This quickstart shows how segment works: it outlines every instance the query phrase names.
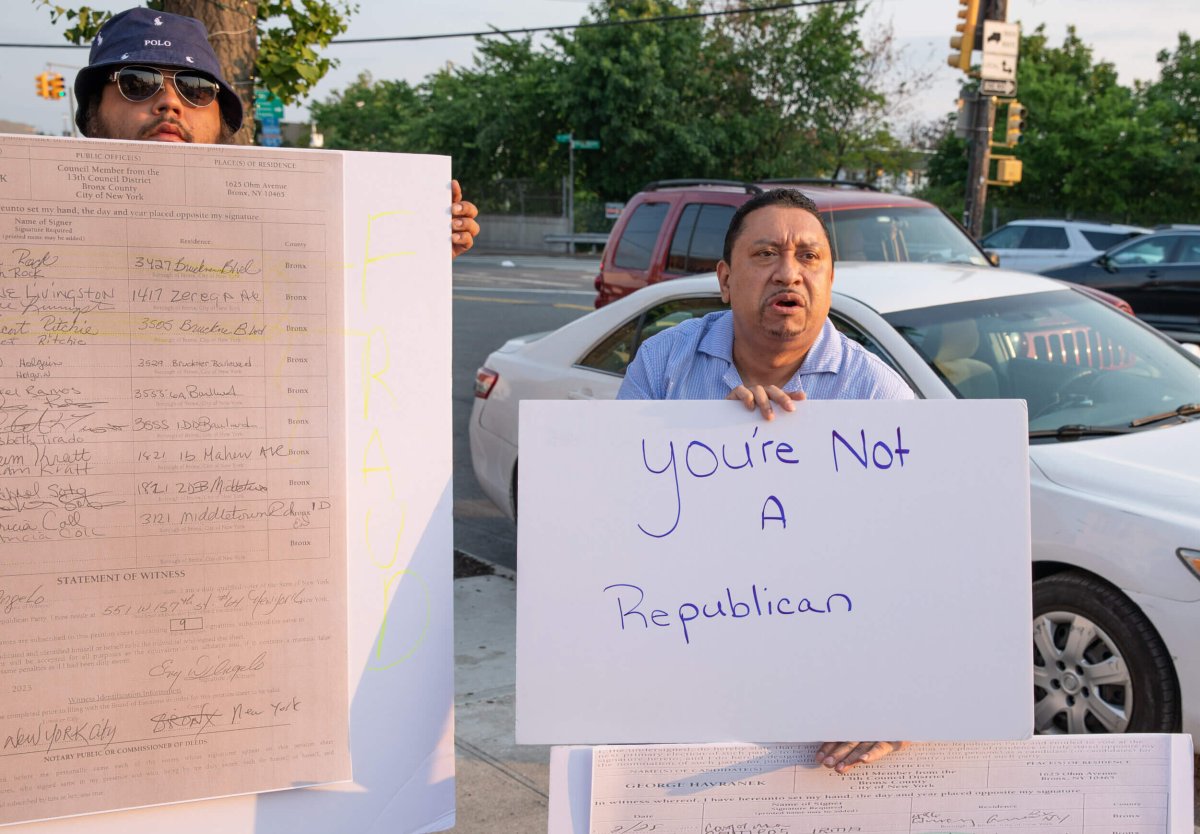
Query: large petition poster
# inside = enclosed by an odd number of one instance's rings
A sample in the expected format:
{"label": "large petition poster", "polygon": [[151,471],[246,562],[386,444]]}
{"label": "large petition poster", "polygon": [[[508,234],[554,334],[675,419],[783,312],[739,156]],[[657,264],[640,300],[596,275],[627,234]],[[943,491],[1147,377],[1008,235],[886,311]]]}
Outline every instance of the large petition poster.
{"label": "large petition poster", "polygon": [[[351,284],[366,294],[367,271],[349,269],[344,233],[352,209],[366,225],[371,208],[347,205],[343,154],[0,137],[0,671],[0,824],[338,783],[368,772],[369,756],[352,765],[351,701],[358,681],[347,660],[355,627],[384,654],[382,619],[401,577],[382,584],[373,622],[348,619],[348,586],[356,581],[355,542],[367,534],[347,526],[363,509],[349,488],[347,451],[364,388],[346,316]],[[377,446],[382,452],[387,423],[375,408]],[[423,204],[434,215],[434,193],[427,187]]]}

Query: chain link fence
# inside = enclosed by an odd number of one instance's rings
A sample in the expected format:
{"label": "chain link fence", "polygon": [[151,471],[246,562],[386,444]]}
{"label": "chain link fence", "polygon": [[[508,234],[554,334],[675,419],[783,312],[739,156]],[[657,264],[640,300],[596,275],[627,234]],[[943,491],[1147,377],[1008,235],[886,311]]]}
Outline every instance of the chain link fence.
{"label": "chain link fence", "polygon": [[561,189],[547,189],[545,185],[536,183],[531,179],[512,178],[495,180],[477,185],[472,183],[469,199],[476,204],[482,213],[504,215],[513,215],[537,217],[562,217],[566,215],[564,197]]}

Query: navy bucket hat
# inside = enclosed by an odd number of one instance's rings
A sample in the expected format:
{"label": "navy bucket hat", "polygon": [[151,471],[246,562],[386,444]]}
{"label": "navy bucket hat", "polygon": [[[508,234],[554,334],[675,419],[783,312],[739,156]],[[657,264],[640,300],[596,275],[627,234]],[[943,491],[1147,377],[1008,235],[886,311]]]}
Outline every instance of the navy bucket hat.
{"label": "navy bucket hat", "polygon": [[133,8],[115,15],[102,26],[91,46],[88,66],[77,73],[74,88],[78,105],[75,118],[78,128],[84,129],[88,104],[92,96],[98,94],[106,81],[105,76],[114,68],[134,64],[158,67],[196,70],[209,76],[219,84],[218,103],[224,120],[234,133],[241,128],[243,117],[243,107],[240,99],[229,83],[222,77],[219,63],[209,42],[205,25],[194,18],[156,11],[146,8]]}

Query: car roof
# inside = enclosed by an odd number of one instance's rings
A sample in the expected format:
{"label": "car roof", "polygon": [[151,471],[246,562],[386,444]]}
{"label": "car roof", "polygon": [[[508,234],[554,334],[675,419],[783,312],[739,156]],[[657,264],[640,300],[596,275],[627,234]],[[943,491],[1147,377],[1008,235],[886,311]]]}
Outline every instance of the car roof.
{"label": "car roof", "polygon": [[[855,300],[882,314],[956,303],[1037,293],[1061,291],[1066,287],[1062,282],[1030,273],[963,264],[868,262],[838,262],[832,292]],[[639,290],[626,298],[640,299],[643,308],[667,298],[715,293],[718,289],[714,274],[675,279]]]}
{"label": "car roof", "polygon": [[[819,209],[835,211],[871,207],[928,207],[932,204],[920,199],[899,194],[875,191],[867,189],[843,188],[809,185],[798,185],[797,188],[812,199],[817,205]],[[787,187],[779,183],[770,187]]]}
{"label": "car roof", "polygon": [[1176,236],[1181,234],[1190,235],[1200,231],[1200,226],[1195,226],[1177,225],[1172,227],[1159,229],[1152,232],[1147,236],[1159,237],[1164,236]]}
{"label": "car roof", "polygon": [[1004,226],[1036,226],[1069,227],[1083,230],[1133,232],[1149,233],[1153,230],[1146,227],[1097,221],[1083,221],[1047,218],[1029,218],[1007,222]]}
{"label": "car roof", "polygon": [[765,191],[782,188],[796,188],[812,199],[822,211],[837,211],[858,208],[883,207],[932,207],[929,202],[910,196],[880,191],[862,184],[825,185],[799,181],[762,181],[753,184],[734,181],[710,180],[664,180],[647,184],[639,194],[645,198],[655,194],[680,193],[689,193],[694,196],[720,194],[732,197],[736,202],[751,199],[755,186]]}

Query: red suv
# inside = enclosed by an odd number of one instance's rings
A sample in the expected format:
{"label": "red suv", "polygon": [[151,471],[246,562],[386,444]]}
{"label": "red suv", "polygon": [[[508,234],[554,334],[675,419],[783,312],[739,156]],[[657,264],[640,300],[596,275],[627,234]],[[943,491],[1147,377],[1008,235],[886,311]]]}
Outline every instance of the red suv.
{"label": "red suv", "polygon": [[835,260],[958,262],[986,266],[992,262],[961,226],[937,207],[925,201],[901,195],[882,193],[867,185],[845,181],[789,179],[755,183],[721,180],[667,180],[650,183],[629,201],[611,233],[601,260],[601,271],[595,281],[597,308],[652,283],[691,274],[716,271],[730,219],[737,208],[755,195],[772,188],[797,187],[816,202],[830,232]]}

